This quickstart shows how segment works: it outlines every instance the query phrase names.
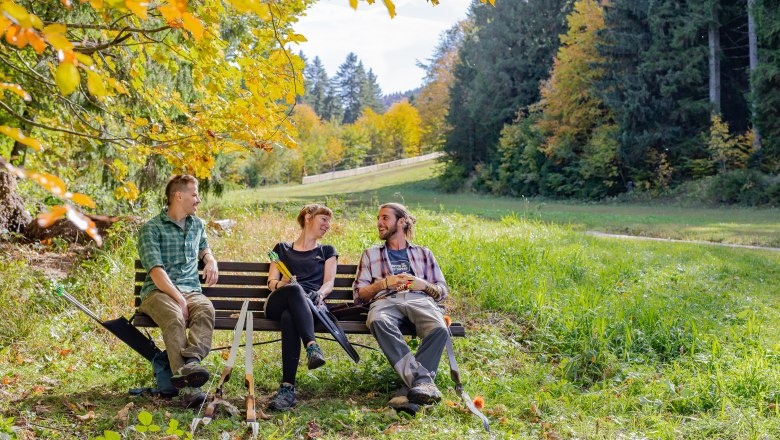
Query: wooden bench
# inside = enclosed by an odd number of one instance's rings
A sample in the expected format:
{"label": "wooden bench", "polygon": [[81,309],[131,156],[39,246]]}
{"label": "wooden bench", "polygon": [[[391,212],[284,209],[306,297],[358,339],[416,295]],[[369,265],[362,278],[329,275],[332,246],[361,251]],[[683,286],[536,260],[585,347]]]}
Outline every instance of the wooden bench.
{"label": "wooden bench", "polygon": [[[216,313],[215,330],[234,330],[238,318],[230,317],[240,311],[243,301],[250,300],[249,310],[254,312],[254,331],[280,331],[279,323],[265,318],[263,311],[265,300],[270,292],[266,285],[270,263],[230,262],[218,262],[219,272],[218,283],[211,287],[202,286],[204,294],[212,300]],[[353,304],[352,286],[357,269],[356,265],[339,264],[333,292],[327,297],[327,303],[332,304],[342,303]],[[346,334],[370,334],[365,324],[366,314],[339,321]],[[135,260],[135,271],[134,306],[138,307],[141,303],[140,292],[146,273],[139,260]],[[158,327],[150,317],[139,312],[134,315],[132,322],[136,327]],[[465,337],[465,330],[462,324],[453,322],[450,327],[453,336]],[[413,325],[400,328],[405,335],[415,335]],[[319,322],[315,322],[315,332],[327,333]]]}

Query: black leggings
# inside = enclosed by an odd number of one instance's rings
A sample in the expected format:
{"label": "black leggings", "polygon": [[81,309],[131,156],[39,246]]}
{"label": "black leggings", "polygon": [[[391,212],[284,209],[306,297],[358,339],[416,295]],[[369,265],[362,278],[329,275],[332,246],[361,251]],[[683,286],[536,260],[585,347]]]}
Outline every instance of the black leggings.
{"label": "black leggings", "polygon": [[300,285],[285,285],[271,293],[266,302],[265,311],[266,318],[280,322],[282,341],[282,353],[283,373],[282,382],[294,384],[301,351],[301,341],[304,345],[315,340],[314,331],[314,323],[312,313],[306,301],[305,294]]}

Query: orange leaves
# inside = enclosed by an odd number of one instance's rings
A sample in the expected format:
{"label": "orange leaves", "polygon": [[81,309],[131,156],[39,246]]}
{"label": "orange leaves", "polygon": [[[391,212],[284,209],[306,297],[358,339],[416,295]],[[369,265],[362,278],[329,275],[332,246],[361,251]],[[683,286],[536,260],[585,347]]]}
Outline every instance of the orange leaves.
{"label": "orange leaves", "polygon": [[204,30],[202,23],[196,18],[191,14],[186,12],[182,14],[182,19],[184,28],[190,32],[198,42],[203,36]]}
{"label": "orange leaves", "polygon": [[25,145],[29,146],[37,151],[41,151],[42,147],[41,143],[37,140],[33,138],[28,137],[18,128],[6,126],[0,126],[0,133],[10,137],[19,142]]}
{"label": "orange leaves", "polygon": [[191,33],[195,40],[200,41],[204,32],[204,28],[201,22],[194,16],[190,13],[186,11],[186,0],[172,0],[170,5],[166,6],[162,6],[158,8],[159,11],[163,16],[169,26],[176,28],[182,27]]}
{"label": "orange leaves", "polygon": [[90,208],[95,208],[96,206],[95,202],[88,196],[84,194],[80,193],[71,193],[69,192],[64,195],[78,205],[83,206]]}
{"label": "orange leaves", "polygon": [[43,212],[38,215],[37,220],[38,224],[43,228],[47,228],[54,224],[57,220],[63,217],[66,213],[67,209],[63,205],[58,205],[53,207],[47,212]]}
{"label": "orange leaves", "polygon": [[45,42],[37,31],[43,29],[43,24],[39,17],[33,14],[28,13],[26,9],[9,1],[0,4],[0,11],[2,14],[0,20],[0,35],[5,34],[5,38],[8,43],[21,50],[29,44],[39,55],[45,50],[46,46]]}
{"label": "orange leaves", "polygon": [[474,406],[478,409],[480,409],[484,408],[485,402],[484,398],[481,396],[477,395],[473,400],[473,402]]}
{"label": "orange leaves", "polygon": [[452,322],[451,317],[448,315],[444,315],[444,320],[447,327],[450,327]]}

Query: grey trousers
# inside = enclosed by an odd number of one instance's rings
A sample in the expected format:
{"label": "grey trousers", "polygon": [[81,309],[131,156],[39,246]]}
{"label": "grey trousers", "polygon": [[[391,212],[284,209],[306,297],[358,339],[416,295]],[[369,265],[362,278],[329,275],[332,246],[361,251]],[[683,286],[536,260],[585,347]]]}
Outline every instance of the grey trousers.
{"label": "grey trousers", "polygon": [[[158,325],[161,330],[172,372],[176,374],[184,364],[184,358],[193,357],[201,360],[207,356],[211,349],[213,329],[215,322],[215,311],[210,299],[199,292],[183,293],[188,306],[189,318],[188,323],[184,321],[182,311],[177,302],[164,292],[157,290],[152,290],[137,309],[141,312],[146,314]],[[186,330],[189,322],[189,332]]]}
{"label": "grey trousers", "polygon": [[[371,304],[366,324],[390,363],[408,388],[424,382],[433,382],[443,350],[449,337],[443,314],[433,299],[421,292],[410,291],[397,293]],[[417,335],[422,339],[416,354],[412,354],[398,327],[407,320],[415,326]]]}

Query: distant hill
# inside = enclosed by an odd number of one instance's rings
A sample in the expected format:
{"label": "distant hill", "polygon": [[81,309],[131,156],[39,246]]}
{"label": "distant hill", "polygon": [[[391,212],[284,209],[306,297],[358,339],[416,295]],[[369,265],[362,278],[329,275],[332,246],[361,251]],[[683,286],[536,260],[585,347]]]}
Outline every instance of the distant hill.
{"label": "distant hill", "polygon": [[421,89],[420,87],[415,89],[402,92],[398,92],[387,95],[382,96],[381,101],[386,110],[393,104],[402,100],[407,99],[413,104],[414,97],[418,94]]}

